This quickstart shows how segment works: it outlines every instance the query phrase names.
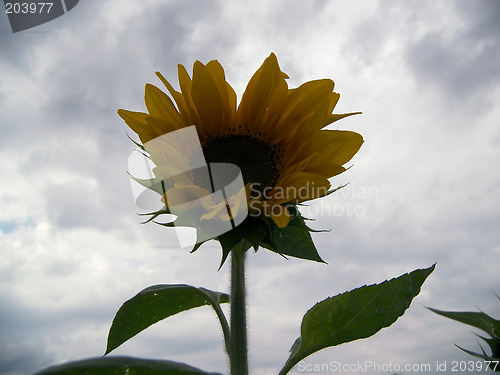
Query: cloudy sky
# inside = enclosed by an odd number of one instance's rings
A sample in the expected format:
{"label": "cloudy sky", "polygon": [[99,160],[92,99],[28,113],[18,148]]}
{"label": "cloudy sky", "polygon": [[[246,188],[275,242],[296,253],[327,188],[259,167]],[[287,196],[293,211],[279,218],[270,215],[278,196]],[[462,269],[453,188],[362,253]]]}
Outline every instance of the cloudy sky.
{"label": "cloudy sky", "polygon": [[[430,313],[424,305],[447,310],[473,310],[477,307],[499,318],[500,305],[491,290],[500,295],[498,268],[500,253],[500,174],[496,165],[500,159],[500,3],[496,0],[466,1],[409,1],[265,0],[245,1],[185,0],[181,1],[83,0],[71,11],[58,19],[32,29],[12,34],[5,12],[0,13],[0,355],[0,375],[28,374],[56,363],[103,355],[110,323],[121,304],[147,286],[164,283],[186,283],[222,291],[228,291],[228,266],[217,272],[221,249],[209,242],[193,255],[178,247],[173,231],[152,225],[140,225],[126,170],[133,144],[127,139],[128,128],[116,114],[117,108],[144,110],[144,83],[160,84],[154,73],[157,69],[175,85],[178,62],[190,69],[194,61],[219,60],[240,98],[249,78],[271,52],[275,52],[292,88],[311,79],[332,78],[341,97],[337,112],[363,111],[362,115],[336,122],[339,128],[358,131],[366,142],[351,162],[352,168],[332,181],[333,186],[348,183],[348,187],[308,208],[315,229],[332,229],[313,238],[327,265],[281,257],[264,250],[249,255],[248,278],[251,365],[254,375],[276,374],[286,359],[292,342],[299,336],[300,317],[318,300],[367,284],[376,283],[437,262],[437,267],[404,317],[374,337],[325,350],[307,359],[308,364],[372,362],[403,365],[447,363],[450,375],[452,362],[473,360],[453,344],[475,350],[479,348],[470,328]],[[173,317],[145,331],[117,350],[115,354],[183,361],[206,370],[226,372],[226,360],[216,317],[207,307]]]}

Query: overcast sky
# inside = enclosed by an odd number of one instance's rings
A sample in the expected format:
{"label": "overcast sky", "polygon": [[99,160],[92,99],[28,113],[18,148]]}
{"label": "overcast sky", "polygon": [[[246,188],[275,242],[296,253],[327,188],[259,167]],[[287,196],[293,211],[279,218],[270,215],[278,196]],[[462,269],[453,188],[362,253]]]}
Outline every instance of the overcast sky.
{"label": "overcast sky", "polygon": [[[142,111],[145,82],[161,86],[154,73],[158,69],[176,87],[178,62],[190,69],[194,61],[219,60],[240,99],[249,78],[271,52],[275,52],[292,88],[311,79],[332,78],[341,97],[337,112],[363,111],[334,125],[363,134],[366,142],[351,162],[352,168],[332,180],[332,185],[349,184],[345,189],[304,210],[317,220],[311,226],[332,231],[313,235],[319,252],[329,265],[282,257],[264,250],[249,254],[248,278],[251,369],[255,375],[276,374],[287,358],[290,346],[298,336],[302,315],[319,300],[365,284],[376,283],[437,262],[437,267],[406,314],[374,337],[325,350],[308,358],[307,364],[374,362],[381,364],[432,364],[450,362],[473,360],[453,345],[479,350],[472,328],[430,313],[423,305],[448,310],[473,310],[477,307],[499,319],[500,304],[491,291],[500,294],[498,270],[500,255],[500,175],[497,164],[500,159],[500,1],[444,1],[260,0],[248,1],[178,0],[174,1],[84,0],[59,19],[13,35],[3,10],[0,19],[0,375],[28,374],[56,363],[103,355],[110,323],[121,304],[147,286],[164,283],[185,283],[222,291],[228,291],[228,266],[217,272],[221,250],[215,242],[206,244],[194,254],[179,248],[173,231],[153,225],[140,225],[126,172],[128,156],[134,147],[125,134],[131,132],[116,114],[118,108]],[[215,314],[207,307],[168,319],[144,332],[117,349],[114,354],[182,361],[206,370],[226,372],[226,360]]]}

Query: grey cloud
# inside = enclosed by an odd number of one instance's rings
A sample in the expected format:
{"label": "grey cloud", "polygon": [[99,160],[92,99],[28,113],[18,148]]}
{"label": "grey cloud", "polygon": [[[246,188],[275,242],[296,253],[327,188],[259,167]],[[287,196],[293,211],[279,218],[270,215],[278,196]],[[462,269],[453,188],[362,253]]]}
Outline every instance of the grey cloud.
{"label": "grey cloud", "polygon": [[450,96],[460,100],[474,99],[487,100],[488,95],[500,82],[500,31],[498,20],[500,16],[500,4],[496,1],[469,2],[464,1],[453,2],[459,17],[462,21],[450,35],[450,30],[435,31],[428,33],[407,48],[406,55],[407,63],[413,70],[416,78],[432,85],[441,86]]}
{"label": "grey cloud", "polygon": [[500,14],[500,4],[496,1],[479,1],[473,2],[460,0],[451,3],[410,1],[399,3],[381,0],[373,12],[357,23],[345,45],[345,51],[361,67],[371,67],[377,65],[378,61],[388,61],[386,69],[390,69],[393,64],[400,67],[399,60],[403,62],[421,86],[434,87],[446,93],[446,98],[461,102],[471,99],[474,103],[489,100],[488,96],[500,83],[500,27],[498,21]]}
{"label": "grey cloud", "polygon": [[19,301],[15,298],[9,298],[7,293],[2,293],[2,302],[0,305],[0,330],[2,333],[2,339],[0,343],[0,374],[5,375],[18,375],[31,373],[42,366],[46,365],[47,361],[54,360],[52,355],[47,353],[41,335],[42,327],[53,326],[54,322],[45,314],[34,309],[33,306],[28,306]]}
{"label": "grey cloud", "polygon": [[[377,2],[377,5],[371,13],[364,14],[364,17],[354,21],[353,26],[350,30],[343,44],[343,49],[352,62],[363,67],[367,66],[371,67],[386,59],[393,60],[398,58],[397,54],[402,51],[399,50],[388,52],[388,44],[396,42],[402,43],[398,39],[412,38],[417,25],[425,12],[422,2],[415,1],[395,2],[381,0]],[[392,56],[384,56],[384,54],[389,54]],[[400,47],[404,48],[404,44]]]}
{"label": "grey cloud", "polygon": [[[50,37],[51,33],[42,31],[27,31],[23,33],[12,34],[10,28],[7,23],[0,30],[0,49],[2,52],[0,59],[0,66],[7,65],[15,68],[17,72],[21,72],[25,69],[29,69],[32,64],[36,63],[36,60],[34,51],[39,45],[46,42]],[[2,8],[2,10],[0,17],[8,18]]]}
{"label": "grey cloud", "polygon": [[461,0],[454,3],[456,8],[464,17],[468,18],[468,24],[464,31],[465,36],[471,39],[492,39],[495,43],[498,39],[498,34],[500,31],[500,25],[498,22],[500,15],[500,2],[493,0],[486,0],[479,2],[473,2]]}
{"label": "grey cloud", "polygon": [[[138,220],[132,214],[139,210],[135,207],[128,178],[125,172],[125,165],[121,168],[111,169],[106,166],[118,164],[114,158],[110,160],[102,160],[99,156],[95,157],[87,151],[82,151],[80,157],[83,161],[64,164],[61,168],[50,169],[51,165],[47,165],[40,171],[50,171],[51,178],[38,182],[37,187],[42,194],[47,218],[51,223],[61,229],[82,228],[94,228],[100,231],[113,229],[119,230],[124,226]],[[82,169],[77,176],[68,173],[67,167],[82,164]],[[89,173],[84,170],[94,167],[94,173]],[[41,177],[33,177],[34,182]]]}
{"label": "grey cloud", "polygon": [[[18,310],[12,311],[7,311],[2,307],[0,310],[0,317],[3,322],[10,322],[6,325],[0,324],[0,329],[2,333],[2,340],[0,344],[0,374],[5,375],[22,375],[31,373],[46,365],[52,356],[44,351],[42,339],[36,335],[33,330],[26,330],[30,324],[40,324],[41,327],[45,323],[39,322],[36,316],[30,316],[24,312]],[[2,297],[2,305],[9,303]]]}
{"label": "grey cloud", "polygon": [[[32,87],[43,87],[45,90],[41,99],[44,104],[42,114],[47,116],[44,127],[67,127],[69,123],[81,126],[95,126],[96,117],[112,120],[116,115],[116,109],[127,105],[132,97],[141,111],[144,107],[141,97],[145,82],[154,80],[154,84],[160,84],[153,73],[157,70],[163,71],[166,76],[176,80],[176,65],[184,62],[189,70],[195,59],[212,59],[217,50],[226,49],[236,43],[235,36],[220,26],[223,15],[218,2],[191,0],[179,5],[175,2],[161,3],[145,2],[140,17],[129,16],[121,21],[125,26],[116,28],[111,22],[121,22],[113,18],[113,12],[121,13],[102,2],[89,1],[79,6],[63,18],[69,18],[66,22],[53,25],[54,33],[33,33],[31,44],[16,35],[2,35],[0,39],[11,50],[2,59],[3,65],[14,74],[32,75]],[[196,57],[188,56],[194,44],[198,52]],[[45,63],[43,75],[31,73],[40,69]],[[51,56],[49,65],[44,58],[39,62],[38,57],[46,57]],[[25,131],[29,124],[22,124]]]}
{"label": "grey cloud", "polygon": [[[3,292],[0,307],[0,330],[2,337],[0,344],[0,375],[23,375],[33,373],[51,365],[60,360],[63,354],[53,349],[63,343],[73,334],[84,337],[85,331],[92,327],[100,326],[113,315],[109,307],[97,309],[93,307],[83,305],[75,306],[70,305],[54,310],[34,306],[28,301],[21,300],[14,294]],[[88,351],[88,337],[82,342],[81,355]],[[106,329],[102,329],[102,347],[104,351]],[[103,353],[92,353],[97,356]]]}

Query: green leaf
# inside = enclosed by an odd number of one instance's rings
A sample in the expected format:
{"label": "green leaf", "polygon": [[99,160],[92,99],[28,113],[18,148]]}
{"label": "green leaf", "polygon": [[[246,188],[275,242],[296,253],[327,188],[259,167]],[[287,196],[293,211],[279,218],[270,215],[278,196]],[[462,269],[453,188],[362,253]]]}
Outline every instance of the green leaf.
{"label": "green leaf", "polygon": [[35,375],[221,375],[216,373],[209,373],[182,363],[163,360],[153,360],[128,357],[105,357],[103,358],[92,358],[68,363],[51,367],[36,373]]}
{"label": "green leaf", "polygon": [[338,345],[371,336],[383,328],[391,325],[402,315],[409,306],[413,298],[418,294],[423,283],[434,269],[435,265],[426,269],[420,269],[382,283],[362,287],[327,299],[318,303],[305,314],[301,327],[301,336],[292,348],[290,356],[279,375],[286,374],[300,361],[313,353],[325,348]]}
{"label": "green leaf", "polygon": [[309,229],[305,224],[304,220],[299,211],[295,209],[291,214],[295,214],[293,218],[286,227],[280,228],[273,223],[270,235],[265,237],[261,244],[264,247],[279,254],[309,260],[325,263],[319,255],[311,237]]}
{"label": "green leaf", "polygon": [[187,310],[206,305],[211,305],[215,309],[221,323],[225,337],[229,335],[229,329],[227,323],[219,305],[228,302],[229,297],[226,293],[215,292],[202,288],[198,288],[187,285],[180,284],[178,285],[158,285],[147,288],[140,292],[121,306],[114,319],[108,335],[108,341],[105,355],[109,353],[134,336],[150,326],[166,318]]}
{"label": "green leaf", "polygon": [[431,308],[427,308],[435,313],[446,317],[466,324],[480,329],[487,333],[493,337],[500,337],[500,321],[493,318],[486,314],[482,312],[456,312],[439,310]]}

